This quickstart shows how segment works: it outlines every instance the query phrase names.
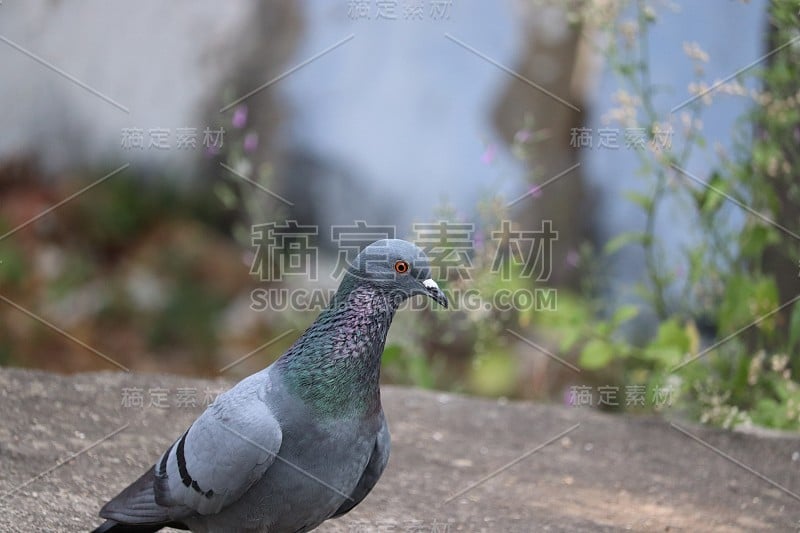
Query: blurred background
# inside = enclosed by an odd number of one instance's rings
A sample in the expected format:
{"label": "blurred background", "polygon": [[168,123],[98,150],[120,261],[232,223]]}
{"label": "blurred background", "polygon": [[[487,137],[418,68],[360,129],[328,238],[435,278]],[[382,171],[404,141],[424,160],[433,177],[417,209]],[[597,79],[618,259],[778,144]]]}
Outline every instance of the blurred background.
{"label": "blurred background", "polygon": [[[384,354],[384,381],[501,397],[525,398],[628,412],[674,411],[710,424],[800,429],[800,313],[792,306],[799,296],[800,38],[797,1],[539,0],[410,0],[226,2],[143,2],[43,0],[0,4],[0,58],[6,74],[0,82],[0,271],[0,364],[67,372],[113,370],[241,377],[267,365],[285,350],[318,313],[351,253],[380,235],[415,240],[435,256],[435,271],[456,304],[450,312],[421,305],[398,314]],[[558,232],[542,248],[542,229]]]}

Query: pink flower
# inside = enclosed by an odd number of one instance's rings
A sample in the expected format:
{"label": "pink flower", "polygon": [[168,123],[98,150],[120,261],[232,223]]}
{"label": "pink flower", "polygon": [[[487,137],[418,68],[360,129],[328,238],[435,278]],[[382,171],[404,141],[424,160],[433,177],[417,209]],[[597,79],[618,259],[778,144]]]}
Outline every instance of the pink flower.
{"label": "pink flower", "polygon": [[514,137],[514,141],[518,143],[525,143],[529,141],[531,137],[531,133],[525,129],[517,131]]}
{"label": "pink flower", "polygon": [[235,108],[234,113],[232,119],[232,123],[233,127],[239,129],[243,128],[247,124],[248,112],[246,105],[240,105]]}
{"label": "pink flower", "polygon": [[483,249],[484,241],[483,234],[479,232],[475,235],[473,242],[473,245],[476,250],[481,250]]}
{"label": "pink flower", "polygon": [[579,263],[580,259],[578,252],[574,250],[570,250],[567,254],[565,259],[567,264],[571,267],[577,267]]}
{"label": "pink flower", "polygon": [[243,143],[243,148],[246,153],[252,153],[257,149],[259,140],[257,132],[249,132],[245,137]]}
{"label": "pink flower", "polygon": [[575,393],[569,388],[564,389],[563,400],[565,406],[570,406],[570,407],[575,405]]}
{"label": "pink flower", "polygon": [[495,144],[488,144],[484,152],[481,157],[481,162],[487,165],[491,164],[495,159],[497,154],[497,150]]}
{"label": "pink flower", "polygon": [[252,251],[247,251],[242,254],[241,259],[243,263],[244,264],[249,266],[253,265],[253,261],[254,261],[256,256],[255,255]]}

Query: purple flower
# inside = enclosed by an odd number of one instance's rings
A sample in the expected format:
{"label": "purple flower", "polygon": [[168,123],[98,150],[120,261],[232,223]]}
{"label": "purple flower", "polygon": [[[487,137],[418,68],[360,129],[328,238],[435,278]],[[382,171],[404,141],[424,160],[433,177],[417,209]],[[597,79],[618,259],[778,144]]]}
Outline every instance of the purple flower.
{"label": "purple flower", "polygon": [[575,395],[574,391],[569,388],[564,389],[563,400],[565,406],[575,406]]}
{"label": "purple flower", "polygon": [[580,261],[580,257],[578,253],[574,250],[570,250],[566,256],[566,263],[571,267],[577,267]]}
{"label": "purple flower", "polygon": [[517,143],[525,143],[530,140],[531,134],[527,129],[523,129],[516,132],[514,139]]}
{"label": "purple flower", "polygon": [[257,132],[250,132],[246,134],[243,143],[243,148],[246,153],[252,153],[257,149],[259,140]]}
{"label": "purple flower", "polygon": [[482,233],[478,232],[475,236],[473,242],[474,249],[479,250],[479,251],[483,249],[484,242],[484,238]]}
{"label": "purple flower", "polygon": [[240,129],[244,127],[247,123],[248,114],[248,110],[246,105],[240,105],[235,108],[232,120],[232,124],[234,128]]}
{"label": "purple flower", "polygon": [[481,157],[481,162],[487,165],[491,164],[495,159],[497,154],[497,150],[495,144],[488,144],[484,152]]}

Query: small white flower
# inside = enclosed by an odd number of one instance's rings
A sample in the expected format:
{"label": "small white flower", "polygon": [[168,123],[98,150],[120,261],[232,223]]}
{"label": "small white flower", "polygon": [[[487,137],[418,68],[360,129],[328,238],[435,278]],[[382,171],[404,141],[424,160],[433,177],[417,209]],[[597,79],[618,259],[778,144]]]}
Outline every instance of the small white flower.
{"label": "small white flower", "polygon": [[707,63],[709,60],[709,55],[701,48],[697,42],[684,42],[683,47],[684,53],[691,59],[703,63]]}

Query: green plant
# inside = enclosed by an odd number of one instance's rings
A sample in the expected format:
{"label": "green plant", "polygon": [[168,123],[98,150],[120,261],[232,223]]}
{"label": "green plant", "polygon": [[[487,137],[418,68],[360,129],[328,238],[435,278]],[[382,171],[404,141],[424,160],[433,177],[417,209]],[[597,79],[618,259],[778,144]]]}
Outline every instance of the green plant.
{"label": "green plant", "polygon": [[[603,249],[607,258],[628,245],[639,245],[644,250],[646,279],[635,290],[642,304],[624,305],[609,316],[597,313],[577,329],[569,317],[553,317],[565,333],[562,349],[580,346],[580,365],[589,371],[616,368],[626,381],[654,387],[669,382],[680,387],[682,406],[702,421],[727,426],[750,423],[786,429],[800,429],[798,402],[800,308],[778,312],[781,301],[775,257],[794,263],[800,249],[796,236],[772,220],[797,212],[800,189],[795,178],[800,172],[794,138],[800,130],[800,103],[797,99],[800,64],[796,47],[784,46],[753,77],[764,85],[761,90],[746,90],[741,74],[738,79],[710,86],[703,78],[708,55],[695,43],[685,43],[684,50],[693,61],[696,79],[688,88],[695,97],[682,112],[676,145],[661,151],[650,144],[638,152],[642,187],[625,195],[645,214],[643,230],[623,233],[610,240]],[[600,35],[599,44],[622,85],[616,96],[618,105],[607,116],[625,127],[640,127],[654,135],[662,128],[676,126],[674,116],[658,110],[655,99],[660,89],[650,80],[648,47],[649,30],[659,20],[650,2],[617,2],[614,16],[601,17],[599,26],[590,18],[592,1],[573,13],[574,20]],[[752,110],[739,122],[743,128],[756,126],[755,139],[746,132],[735,138],[740,156],[734,159],[717,150],[716,170],[706,179],[694,177],[684,167],[692,152],[706,149],[700,119],[704,107],[721,93],[754,100]],[[683,277],[670,270],[668,258],[677,256],[676,250],[665,250],[657,237],[656,222],[659,211],[668,198],[682,206],[682,215],[696,223],[697,240],[681,252],[686,266]],[[769,6],[776,44],[788,42],[795,34],[799,2],[774,2]],[[654,334],[632,340],[621,328],[643,310],[654,315],[657,325]],[[702,342],[697,323],[707,324],[718,341]],[[636,14],[632,21],[619,16],[632,11]],[[732,212],[744,218],[738,225]]]}

